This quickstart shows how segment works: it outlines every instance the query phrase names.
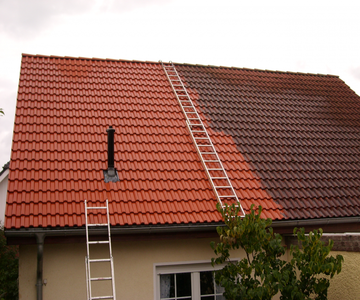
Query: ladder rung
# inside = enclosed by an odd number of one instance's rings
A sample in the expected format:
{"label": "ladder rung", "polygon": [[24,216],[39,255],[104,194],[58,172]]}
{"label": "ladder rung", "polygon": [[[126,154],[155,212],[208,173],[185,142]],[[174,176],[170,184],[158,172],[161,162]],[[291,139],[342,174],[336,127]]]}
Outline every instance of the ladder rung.
{"label": "ladder rung", "polygon": [[108,258],[104,259],[89,259],[89,262],[110,262],[111,260],[111,258]]}
{"label": "ladder rung", "polygon": [[217,189],[231,189],[231,186],[213,186]]}
{"label": "ladder rung", "polygon": [[112,277],[96,277],[94,278],[90,278],[91,281],[95,281],[108,280],[112,280]]}
{"label": "ladder rung", "polygon": [[92,244],[107,244],[110,242],[108,241],[90,241],[87,243]]}
{"label": "ladder rung", "polygon": [[204,130],[200,131],[198,130],[192,130],[193,133],[203,133],[207,131]]}
{"label": "ladder rung", "polygon": [[223,171],[223,169],[219,168],[207,168],[207,170],[212,171]]}
{"label": "ladder rung", "polygon": [[214,155],[217,153],[213,152],[200,152],[200,154],[205,155],[203,154],[210,155]]}
{"label": "ladder rung", "polygon": [[87,207],[88,211],[90,209],[107,209],[106,205],[105,207]]}
{"label": "ladder rung", "polygon": [[224,180],[228,180],[228,178],[226,177],[211,177],[211,179],[214,179],[221,180],[219,179]]}
{"label": "ladder rung", "polygon": [[89,228],[90,226],[93,227],[107,226],[109,225],[105,223],[101,224],[99,224],[101,223],[97,224],[93,223],[95,224],[88,224]]}
{"label": "ladder rung", "polygon": [[220,195],[217,197],[222,198],[237,198],[236,195],[224,195],[220,196]]}
{"label": "ladder rung", "polygon": [[98,296],[96,297],[92,297],[89,299],[95,299],[93,300],[100,299],[114,299],[114,297],[112,296]]}
{"label": "ladder rung", "polygon": [[209,162],[216,163],[214,162],[219,163],[221,162],[218,160],[204,160],[204,162]]}

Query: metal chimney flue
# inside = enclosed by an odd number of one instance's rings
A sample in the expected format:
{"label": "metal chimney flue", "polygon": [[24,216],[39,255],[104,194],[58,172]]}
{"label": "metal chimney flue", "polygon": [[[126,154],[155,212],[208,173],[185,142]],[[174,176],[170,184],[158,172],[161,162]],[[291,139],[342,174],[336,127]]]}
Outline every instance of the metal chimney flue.
{"label": "metal chimney flue", "polygon": [[114,164],[114,137],[115,129],[110,126],[109,127],[106,131],[107,132],[108,144],[108,166],[107,170],[104,171],[105,181],[106,182],[114,182],[119,181],[119,180]]}
{"label": "metal chimney flue", "polygon": [[109,127],[106,131],[107,131],[108,139],[108,176],[111,177],[115,176],[116,175],[114,165],[114,137],[115,129],[110,126]]}

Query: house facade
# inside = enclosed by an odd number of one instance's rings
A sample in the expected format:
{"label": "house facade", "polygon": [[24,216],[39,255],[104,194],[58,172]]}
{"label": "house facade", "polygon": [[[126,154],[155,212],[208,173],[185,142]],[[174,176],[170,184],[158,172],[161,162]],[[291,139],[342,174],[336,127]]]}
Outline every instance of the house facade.
{"label": "house facade", "polygon": [[[116,293],[123,299],[176,299],[181,296],[199,300],[203,294],[221,300],[221,288],[212,285],[210,260],[214,255],[209,243],[217,240],[216,227],[223,223],[216,209],[217,198],[189,132],[184,114],[161,63],[117,60],[61,57],[24,54],[22,59],[9,178],[5,230],[9,243],[20,245],[20,299],[86,299],[85,265],[84,260],[86,253],[84,200],[96,206],[109,200],[115,270]],[[203,122],[245,213],[249,211],[251,204],[263,206],[263,217],[272,219],[275,230],[284,235],[284,242],[290,244],[293,227],[304,227],[308,230],[321,227],[327,235],[339,241],[335,247],[345,258],[343,276],[358,274],[360,214],[360,99],[338,76],[292,73],[182,64],[174,64]],[[110,125],[115,129],[114,158],[117,180],[108,182],[105,174],[108,167],[106,131]],[[338,299],[338,293],[354,300],[360,292],[352,280],[341,281],[342,276],[331,288],[329,299]],[[104,222],[104,218],[94,213],[88,217],[98,223]],[[97,287],[98,293],[106,293],[106,283]],[[233,253],[234,259],[243,257],[243,251]],[[105,249],[100,247],[94,252],[101,257]],[[106,272],[99,266],[99,273]],[[348,284],[352,289],[343,289]]]}

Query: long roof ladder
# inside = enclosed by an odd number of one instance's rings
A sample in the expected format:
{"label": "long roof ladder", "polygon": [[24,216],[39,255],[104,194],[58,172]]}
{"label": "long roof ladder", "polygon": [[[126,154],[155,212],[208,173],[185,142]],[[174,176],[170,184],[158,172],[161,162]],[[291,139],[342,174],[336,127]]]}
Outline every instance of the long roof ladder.
{"label": "long roof ladder", "polygon": [[244,216],[244,211],[223,165],[200,117],[173,63],[172,62],[166,63],[161,62],[163,68],[174,92],[182,110],[186,118],[186,123],[199,156],[201,160],[211,184],[218,201],[223,208],[227,204],[229,205],[234,204],[239,206],[241,215]]}

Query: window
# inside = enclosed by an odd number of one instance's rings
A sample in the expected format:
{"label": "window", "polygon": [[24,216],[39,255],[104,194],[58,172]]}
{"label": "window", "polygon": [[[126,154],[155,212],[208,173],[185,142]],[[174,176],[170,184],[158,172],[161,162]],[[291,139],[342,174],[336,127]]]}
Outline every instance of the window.
{"label": "window", "polygon": [[176,273],[174,274],[164,274],[160,275],[160,299],[187,299],[191,300],[192,293],[191,288],[191,273]]}
{"label": "window", "polygon": [[[216,284],[214,278],[214,269],[210,263],[183,263],[185,264],[169,265],[159,265],[155,266],[156,278],[155,299],[160,300],[223,300],[226,299],[222,296],[224,289]],[[218,269],[222,267],[221,266],[216,268]]]}
{"label": "window", "polygon": [[207,271],[205,272],[200,272],[200,290],[201,300],[221,300],[225,299],[222,295],[224,291],[224,289],[220,286],[215,283],[214,275],[214,271]]}

